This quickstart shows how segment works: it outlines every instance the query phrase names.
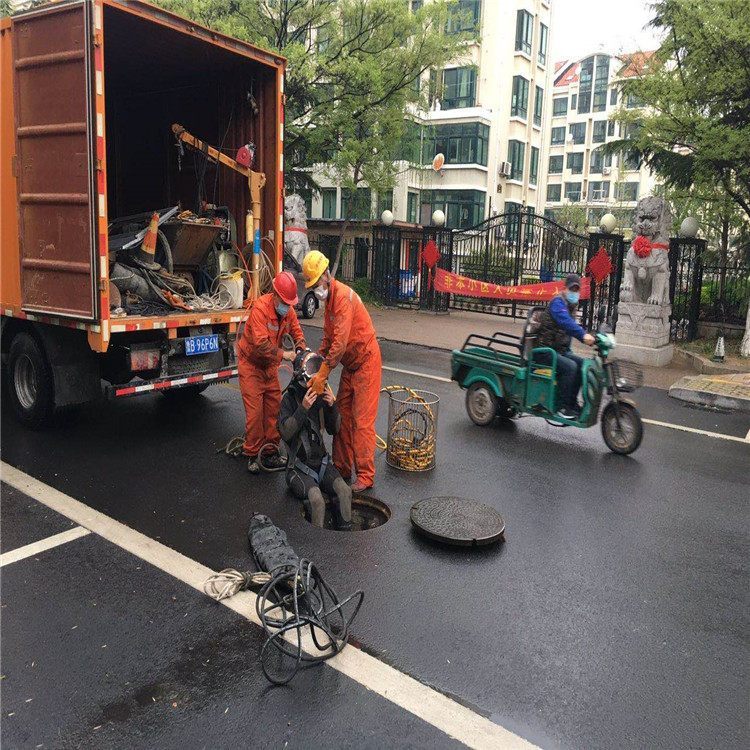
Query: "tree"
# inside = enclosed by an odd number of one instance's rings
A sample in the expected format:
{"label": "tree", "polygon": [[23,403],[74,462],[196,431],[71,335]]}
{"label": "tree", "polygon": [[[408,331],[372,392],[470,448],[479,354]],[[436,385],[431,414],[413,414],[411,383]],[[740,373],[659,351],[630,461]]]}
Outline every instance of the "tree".
{"label": "tree", "polygon": [[587,213],[585,208],[579,205],[569,204],[553,210],[553,216],[554,220],[567,230],[581,234],[585,232],[587,227]]}
{"label": "tree", "polygon": [[694,186],[717,184],[745,215],[750,219],[750,4],[743,0],[657,0],[653,3],[654,17],[650,25],[664,32],[664,41],[653,56],[640,53],[624,59],[629,77],[623,79],[623,99],[633,98],[645,109],[620,109],[615,118],[624,125],[628,137],[604,146],[605,152],[625,151],[648,165],[670,185],[686,190]]}
{"label": "tree", "polygon": [[[465,34],[446,34],[447,23],[456,16],[456,0],[435,0],[412,12],[404,0],[205,0],[160,0],[161,5],[193,17],[206,25],[279,52],[289,60],[285,88],[287,101],[285,143],[286,186],[288,190],[318,190],[311,167],[316,164],[326,164],[325,171],[351,195],[360,197],[360,187],[381,193],[393,188],[395,176],[394,160],[406,130],[404,119],[408,105],[425,108],[427,98],[418,83],[424,74],[460,57]],[[347,226],[358,211],[358,200],[348,200],[333,269],[338,265]]]}

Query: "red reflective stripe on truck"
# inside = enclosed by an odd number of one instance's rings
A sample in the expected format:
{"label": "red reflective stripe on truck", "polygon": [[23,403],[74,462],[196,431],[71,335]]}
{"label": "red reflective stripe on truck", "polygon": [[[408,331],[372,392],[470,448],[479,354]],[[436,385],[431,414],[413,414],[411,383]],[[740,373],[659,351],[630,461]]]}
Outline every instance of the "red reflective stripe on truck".
{"label": "red reflective stripe on truck", "polygon": [[129,388],[117,389],[115,392],[115,396],[122,396],[134,394],[136,391],[136,387],[127,387]]}

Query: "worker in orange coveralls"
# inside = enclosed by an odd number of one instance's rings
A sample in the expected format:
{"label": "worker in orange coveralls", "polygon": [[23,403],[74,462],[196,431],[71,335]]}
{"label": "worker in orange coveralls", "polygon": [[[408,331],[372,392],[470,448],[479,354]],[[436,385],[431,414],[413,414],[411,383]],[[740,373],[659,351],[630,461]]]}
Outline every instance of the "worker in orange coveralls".
{"label": "worker in orange coveralls", "polygon": [[[243,453],[248,456],[248,471],[256,475],[262,469],[281,472],[286,466],[286,461],[278,452],[280,437],[277,426],[281,397],[278,369],[283,359],[293,361],[297,352],[307,348],[294,308],[298,301],[296,279],[289,271],[278,273],[272,282],[273,291],[263,295],[253,302],[238,347],[238,365],[240,388],[246,414],[246,425]],[[282,337],[289,333],[294,342],[294,351],[283,351],[281,347]]]}
{"label": "worker in orange coveralls", "polygon": [[303,259],[303,272],[307,288],[315,287],[314,293],[320,301],[326,300],[323,337],[319,353],[325,358],[320,370],[310,379],[309,387],[317,393],[322,394],[331,371],[341,362],[342,371],[337,400],[341,418],[341,428],[333,440],[333,462],[343,478],[350,482],[353,469],[356,473],[356,480],[352,487],[352,492],[361,492],[372,487],[375,475],[374,459],[376,439],[375,424],[377,415],[381,380],[381,353],[370,316],[358,295],[350,288],[333,278],[328,268],[328,259],[319,251],[312,251]]}

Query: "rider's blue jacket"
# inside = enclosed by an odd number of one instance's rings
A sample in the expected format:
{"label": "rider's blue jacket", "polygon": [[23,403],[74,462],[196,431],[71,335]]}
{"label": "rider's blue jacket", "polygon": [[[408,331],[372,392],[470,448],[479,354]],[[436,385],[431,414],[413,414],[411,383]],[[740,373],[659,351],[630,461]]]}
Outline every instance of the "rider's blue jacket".
{"label": "rider's blue jacket", "polygon": [[549,306],[549,312],[556,323],[571,336],[581,341],[586,333],[585,329],[579,325],[571,315],[566,301],[560,296],[556,296],[552,300]]}

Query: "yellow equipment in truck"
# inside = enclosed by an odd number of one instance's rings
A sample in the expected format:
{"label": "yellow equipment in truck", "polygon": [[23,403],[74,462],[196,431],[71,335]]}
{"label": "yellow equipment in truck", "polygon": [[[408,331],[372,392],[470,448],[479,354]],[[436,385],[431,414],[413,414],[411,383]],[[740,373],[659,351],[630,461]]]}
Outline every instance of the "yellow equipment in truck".
{"label": "yellow equipment in truck", "polygon": [[253,248],[251,274],[251,285],[248,295],[248,299],[255,300],[260,294],[259,283],[260,237],[261,207],[260,191],[266,185],[266,175],[260,172],[256,172],[232,158],[222,153],[186,131],[182,125],[175,123],[172,127],[172,131],[179,142],[183,143],[203,154],[215,163],[229,167],[247,178],[250,195],[251,207],[246,216],[246,237],[248,242],[252,236]]}

